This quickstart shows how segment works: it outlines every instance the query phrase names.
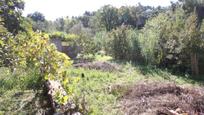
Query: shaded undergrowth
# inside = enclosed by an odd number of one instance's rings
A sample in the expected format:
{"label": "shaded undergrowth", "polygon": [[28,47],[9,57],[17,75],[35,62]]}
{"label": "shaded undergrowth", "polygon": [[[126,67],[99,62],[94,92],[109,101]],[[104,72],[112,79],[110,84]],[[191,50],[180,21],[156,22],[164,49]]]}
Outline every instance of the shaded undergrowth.
{"label": "shaded undergrowth", "polygon": [[9,71],[11,70],[7,68],[0,68],[0,104],[0,114],[29,114],[27,113],[34,114],[38,113],[42,114],[48,112],[49,112],[49,105],[46,98],[42,92],[42,89],[41,84],[39,81],[39,76],[38,72],[35,71],[35,69],[26,69],[28,70],[22,69],[17,69],[13,72]]}

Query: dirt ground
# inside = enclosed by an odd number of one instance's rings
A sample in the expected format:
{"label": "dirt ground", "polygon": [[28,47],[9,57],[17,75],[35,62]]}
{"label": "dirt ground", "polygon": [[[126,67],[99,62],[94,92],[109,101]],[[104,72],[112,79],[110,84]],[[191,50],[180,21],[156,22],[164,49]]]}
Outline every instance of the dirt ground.
{"label": "dirt ground", "polygon": [[129,90],[122,96],[121,101],[122,111],[127,115],[204,115],[204,88],[198,87],[194,87],[192,88],[179,86],[171,83],[161,83],[157,82],[151,83],[142,82],[129,88]]}
{"label": "dirt ground", "polygon": [[120,69],[120,68],[118,64],[115,64],[107,62],[95,61],[97,62],[90,62],[82,63],[74,64],[74,67],[80,67],[90,69],[94,69],[104,71],[110,71],[108,72],[119,71]]}

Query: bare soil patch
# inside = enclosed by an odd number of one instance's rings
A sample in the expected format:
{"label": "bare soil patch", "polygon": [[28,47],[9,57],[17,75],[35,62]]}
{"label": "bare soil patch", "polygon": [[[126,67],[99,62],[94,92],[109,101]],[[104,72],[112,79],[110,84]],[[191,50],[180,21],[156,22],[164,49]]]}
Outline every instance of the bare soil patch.
{"label": "bare soil patch", "polygon": [[74,64],[74,68],[75,67],[79,68],[78,67],[89,69],[94,69],[99,70],[112,72],[115,71],[119,71],[120,69],[119,65],[118,64],[114,64],[109,62],[105,62],[97,61],[96,62],[92,62],[82,63]]}
{"label": "bare soil patch", "polygon": [[192,88],[179,86],[175,84],[169,83],[158,83],[160,82],[148,83],[143,82],[133,86],[125,93],[121,99],[121,107],[123,112],[128,115],[204,115],[204,89],[200,87],[196,87]]}

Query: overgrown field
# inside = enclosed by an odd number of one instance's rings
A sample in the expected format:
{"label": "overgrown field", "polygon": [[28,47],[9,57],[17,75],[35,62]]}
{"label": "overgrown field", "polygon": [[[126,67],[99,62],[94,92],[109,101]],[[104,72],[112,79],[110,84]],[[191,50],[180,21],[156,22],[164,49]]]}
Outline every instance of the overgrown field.
{"label": "overgrown field", "polygon": [[[178,87],[189,87],[193,90],[203,86],[202,80],[199,80],[199,82],[190,79],[190,76],[186,75],[179,76],[177,75],[173,75],[166,70],[157,69],[153,67],[135,66],[130,63],[120,64],[113,63],[107,62],[96,62],[92,63],[88,63],[87,67],[73,67],[67,70],[68,75],[74,77],[81,77],[77,85],[73,86],[75,92],[74,93],[79,107],[83,108],[82,112],[86,114],[101,115],[118,115],[126,113],[131,114],[137,114],[155,109],[153,105],[155,104],[154,100],[146,101],[154,96],[157,97],[155,100],[159,98],[163,100],[167,94],[171,95],[172,94],[171,90],[176,91],[175,89],[171,89],[173,86]],[[0,113],[11,114],[15,114],[19,113],[23,114],[30,113],[49,113],[49,104],[39,88],[38,79],[38,75],[34,70],[30,70],[23,72],[17,69],[15,73],[11,73],[7,68],[0,68],[1,73],[0,102]],[[141,105],[142,102],[139,102],[136,100],[132,100],[138,97],[139,101],[142,101],[138,96],[139,95],[144,98],[144,102],[149,103],[149,105],[154,104],[151,106],[145,105]],[[166,108],[172,109],[176,109],[181,107],[175,106],[169,108],[171,104],[166,106]],[[118,69],[109,69],[112,71],[103,68],[114,67]],[[134,109],[135,107],[146,108],[141,110]],[[158,104],[158,108],[165,107]],[[163,83],[160,85],[151,85],[156,83],[156,84]],[[149,92],[150,97],[146,96]],[[94,63],[98,64],[98,66],[94,65]],[[34,91],[31,89],[37,89]],[[194,95],[191,95],[193,99]],[[203,96],[197,96],[200,98]],[[182,91],[178,93],[183,93]],[[163,89],[167,88],[167,90]]]}
{"label": "overgrown field", "polygon": [[[204,115],[204,79],[203,75],[204,67],[204,0],[180,0],[171,2],[170,6],[159,6],[157,7],[139,5],[115,7],[111,5],[105,5],[94,11],[86,11],[82,16],[64,16],[52,21],[47,20],[43,14],[37,11],[26,16],[23,16],[24,7],[28,1],[20,0],[0,0],[0,114],[10,115],[21,114],[59,115],[63,114],[74,115],[113,115],[179,115]],[[60,3],[63,1],[56,1],[56,7],[58,2]],[[66,13],[65,9],[62,13]],[[56,15],[52,12],[51,14]]]}
{"label": "overgrown field", "polygon": [[36,69],[30,70],[30,69],[25,72],[25,70],[23,70],[19,69],[12,73],[8,68],[0,68],[0,115],[3,114],[12,114],[10,115],[17,114],[21,114],[23,115],[28,113],[33,114],[41,113],[47,111],[45,112],[49,112],[49,105],[47,101],[46,102],[46,97],[43,96],[42,90],[38,90],[40,89],[39,74],[34,70]]}

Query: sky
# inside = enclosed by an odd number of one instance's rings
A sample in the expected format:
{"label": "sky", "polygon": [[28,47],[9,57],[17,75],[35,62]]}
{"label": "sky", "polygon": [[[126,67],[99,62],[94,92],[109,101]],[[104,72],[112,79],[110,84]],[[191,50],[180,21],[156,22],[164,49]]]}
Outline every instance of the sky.
{"label": "sky", "polygon": [[176,0],[24,0],[25,2],[25,8],[23,14],[25,16],[27,16],[27,14],[32,13],[36,11],[43,13],[46,19],[51,20],[55,20],[56,18],[70,16],[68,17],[83,15],[84,12],[87,11],[95,11],[102,7],[103,6],[108,4],[112,5],[116,7],[125,6],[130,6],[137,5],[139,1],[142,5],[147,5],[156,7],[157,6],[166,6],[170,5],[170,1],[178,1]]}

